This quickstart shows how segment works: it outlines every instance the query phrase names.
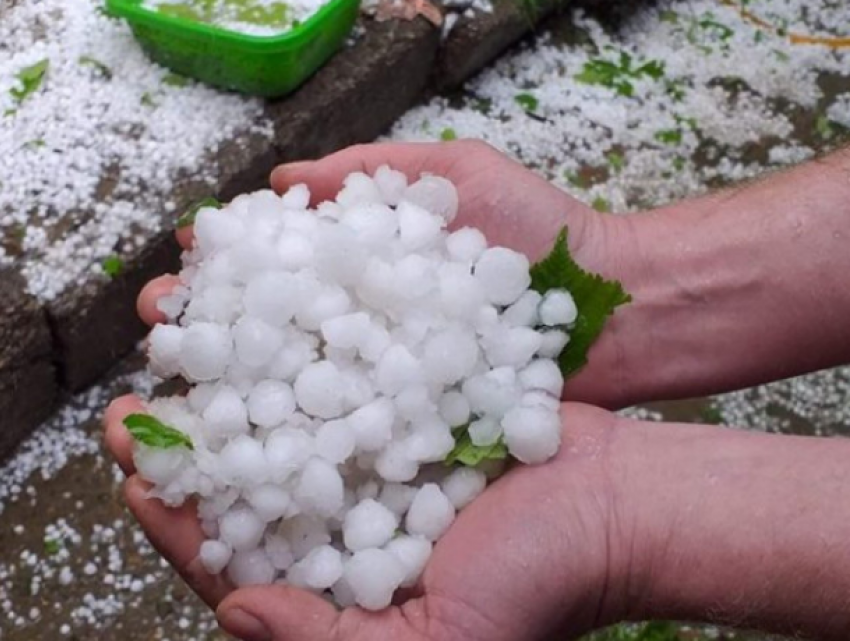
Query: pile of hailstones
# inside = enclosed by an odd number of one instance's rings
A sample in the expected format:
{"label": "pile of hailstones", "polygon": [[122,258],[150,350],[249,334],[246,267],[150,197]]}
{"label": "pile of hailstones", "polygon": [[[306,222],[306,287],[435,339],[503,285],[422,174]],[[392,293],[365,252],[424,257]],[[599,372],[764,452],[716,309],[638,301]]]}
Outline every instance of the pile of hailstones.
{"label": "pile of hailstones", "polygon": [[458,194],[449,180],[427,175],[409,186],[404,175],[384,166],[373,176],[351,174],[335,200],[309,209],[309,189],[299,184],[280,197],[268,190],[238,197],[222,210],[203,208],[196,215],[194,248],[184,254],[180,286],[158,304],[171,323],[156,325],[149,338],[150,367],[158,377],[181,376],[192,385],[188,396],[153,400],[147,410],[162,422],[188,435],[194,446],[161,449],[136,443],[135,458],[140,474],[154,484],[152,495],[174,506],[195,495],[205,536],[199,557],[210,573],[226,572],[236,585],[285,582],[321,593],[330,592],[337,603],[376,610],[388,606],[395,589],[415,584],[435,544],[457,514],[484,489],[488,477],[479,469],[443,463],[456,444],[453,429],[464,426],[474,446],[486,446],[502,439],[513,457],[531,465],[551,458],[560,446],[558,399],[564,381],[555,360],[566,344],[577,311],[569,293],[558,289],[543,296],[530,289],[529,263],[523,255],[503,247],[489,248],[478,229],[445,230],[458,209]]}

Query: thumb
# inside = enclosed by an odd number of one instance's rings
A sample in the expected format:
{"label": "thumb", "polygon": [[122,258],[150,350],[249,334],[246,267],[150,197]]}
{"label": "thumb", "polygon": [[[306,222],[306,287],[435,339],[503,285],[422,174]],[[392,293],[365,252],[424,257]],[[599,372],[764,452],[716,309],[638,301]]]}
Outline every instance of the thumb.
{"label": "thumb", "polygon": [[217,608],[216,613],[220,625],[230,634],[244,641],[329,641],[335,637],[336,624],[339,614],[335,608],[321,598],[307,591],[284,585],[243,587],[225,598]]}

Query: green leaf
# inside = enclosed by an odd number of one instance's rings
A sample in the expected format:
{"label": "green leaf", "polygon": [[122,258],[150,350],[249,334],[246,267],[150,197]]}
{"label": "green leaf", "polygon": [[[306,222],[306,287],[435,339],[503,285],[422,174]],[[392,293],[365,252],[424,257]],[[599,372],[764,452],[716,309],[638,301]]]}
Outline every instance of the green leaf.
{"label": "green leaf", "polygon": [[45,146],[47,142],[40,138],[29,141],[23,146],[28,149],[37,149]]}
{"label": "green leaf", "polygon": [[110,255],[103,260],[102,265],[103,271],[108,277],[113,278],[120,274],[123,270],[124,266],[123,260],[117,255]]}
{"label": "green leaf", "polygon": [[107,65],[92,57],[88,56],[81,56],[78,61],[82,65],[93,67],[99,75],[108,80],[112,78],[113,75],[111,70]]}
{"label": "green leaf", "polygon": [[666,83],[665,88],[668,95],[672,98],[674,102],[681,102],[684,98],[686,94],[685,88],[680,81],[668,81]]}
{"label": "green leaf", "polygon": [[705,30],[714,31],[720,39],[720,40],[725,41],[731,38],[735,34],[734,30],[729,27],[710,18],[705,18],[699,21],[699,26]]}
{"label": "green leaf", "polygon": [[515,101],[525,110],[529,112],[535,112],[539,105],[539,100],[533,95],[529,93],[521,93],[514,97]]}
{"label": "green leaf", "polygon": [[22,86],[11,89],[10,93],[17,103],[21,103],[30,95],[39,89],[42,83],[49,66],[49,59],[44,59],[19,71],[16,77]]}
{"label": "green leaf", "polygon": [[189,80],[187,77],[174,73],[169,73],[163,77],[162,82],[167,85],[171,86],[180,87],[184,87],[189,84]]}
{"label": "green leaf", "polygon": [[634,88],[631,82],[623,80],[616,83],[615,87],[617,94],[627,97],[632,97],[634,94]]}
{"label": "green leaf", "polygon": [[611,213],[611,207],[609,201],[601,196],[597,196],[591,204],[592,208],[598,212],[603,213]]}
{"label": "green leaf", "polygon": [[825,140],[831,139],[835,134],[832,121],[828,117],[821,115],[816,119],[815,127],[818,134]]}
{"label": "green leaf", "polygon": [[577,373],[587,362],[588,351],[603,329],[608,317],[612,315],[617,307],[630,302],[631,298],[618,282],[605,280],[600,276],[584,271],[573,259],[567,246],[568,231],[565,227],[557,238],[551,253],[531,268],[532,288],[542,294],[552,289],[566,289],[571,293],[578,309],[578,317],[570,333],[570,340],[559,358],[559,365],[565,378]]}
{"label": "green leaf", "polygon": [[486,115],[489,114],[492,108],[492,99],[488,98],[481,98],[475,97],[472,102],[472,109]]}
{"label": "green leaf", "polygon": [[157,103],[154,100],[152,95],[148,92],[144,92],[140,99],[140,104],[150,107],[156,107]]}
{"label": "green leaf", "polygon": [[679,145],[682,141],[682,131],[679,129],[672,129],[670,130],[663,130],[656,132],[655,137],[656,140],[665,144],[672,145]]}
{"label": "green leaf", "polygon": [[453,141],[457,139],[456,131],[452,128],[445,128],[441,133],[440,137],[442,141],[448,142],[449,141]]}
{"label": "green leaf", "polygon": [[479,446],[473,444],[468,433],[468,425],[454,430],[455,446],[444,461],[446,465],[460,464],[471,467],[475,466],[486,460],[500,460],[508,457],[508,449],[501,438],[491,445]]}
{"label": "green leaf", "polygon": [[719,408],[712,405],[707,405],[702,410],[701,415],[701,419],[704,423],[709,424],[718,425],[723,424],[723,416]]}
{"label": "green leaf", "polygon": [[585,63],[582,71],[574,76],[575,80],[584,84],[599,85],[613,87],[616,78],[620,75],[621,71],[619,67],[610,61],[599,59],[594,59]]}
{"label": "green leaf", "polygon": [[639,68],[635,73],[636,76],[640,76],[644,75],[656,80],[657,80],[663,77],[665,68],[663,63],[656,60],[652,60]]}
{"label": "green leaf", "polygon": [[44,544],[45,552],[50,555],[56,555],[62,548],[61,541],[55,539],[49,538],[44,538]]}
{"label": "green leaf", "polygon": [[154,417],[146,414],[132,414],[125,417],[123,422],[134,439],[139,442],[150,447],[166,449],[177,447],[185,447],[193,451],[194,447],[190,438],[184,433],[164,424]]}
{"label": "green leaf", "polygon": [[624,156],[620,153],[614,151],[607,153],[606,158],[608,163],[614,171],[618,173],[621,172],[625,165],[625,161]]}
{"label": "green leaf", "polygon": [[193,205],[183,214],[177,219],[176,227],[180,229],[194,224],[198,211],[202,208],[208,207],[209,208],[221,209],[222,205],[215,197],[207,197]]}

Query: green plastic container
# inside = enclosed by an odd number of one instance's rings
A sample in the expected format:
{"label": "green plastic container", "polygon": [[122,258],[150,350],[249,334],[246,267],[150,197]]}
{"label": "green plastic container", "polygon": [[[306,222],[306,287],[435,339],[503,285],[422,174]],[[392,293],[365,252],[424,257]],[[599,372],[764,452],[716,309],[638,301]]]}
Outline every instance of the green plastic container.
{"label": "green plastic container", "polygon": [[342,44],[352,28],[359,10],[359,0],[331,0],[301,24],[278,36],[256,36],[237,33],[204,23],[164,14],[142,7],[141,0],[106,0],[107,12],[125,18],[141,46],[152,59],[177,73],[220,88],[263,97],[280,97],[293,91],[329,59]]}

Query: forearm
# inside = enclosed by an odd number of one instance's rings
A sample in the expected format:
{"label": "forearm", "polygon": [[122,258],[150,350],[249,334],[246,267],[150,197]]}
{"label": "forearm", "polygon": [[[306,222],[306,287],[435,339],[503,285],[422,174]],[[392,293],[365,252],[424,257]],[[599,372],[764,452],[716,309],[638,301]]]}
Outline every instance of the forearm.
{"label": "forearm", "polygon": [[626,402],[707,394],[758,384],[850,361],[850,173],[850,153],[845,151],[742,188],[630,218],[622,231],[634,254],[616,268],[635,301],[612,322],[612,336],[607,337],[618,349],[601,350],[602,358],[618,358]]}
{"label": "forearm", "polygon": [[639,453],[649,442],[658,443],[659,461],[634,458],[623,470],[635,504],[633,520],[641,525],[634,530],[638,549],[647,552],[632,566],[636,568],[631,585],[636,589],[629,617],[710,621],[822,639],[850,639],[850,542],[850,441],[792,437],[738,432],[722,428],[640,424],[634,431],[624,433],[620,446]]}

